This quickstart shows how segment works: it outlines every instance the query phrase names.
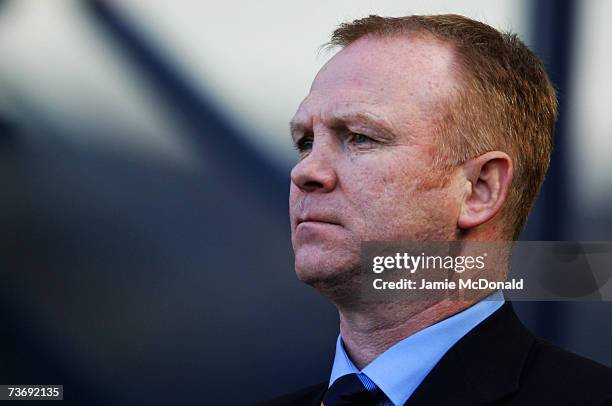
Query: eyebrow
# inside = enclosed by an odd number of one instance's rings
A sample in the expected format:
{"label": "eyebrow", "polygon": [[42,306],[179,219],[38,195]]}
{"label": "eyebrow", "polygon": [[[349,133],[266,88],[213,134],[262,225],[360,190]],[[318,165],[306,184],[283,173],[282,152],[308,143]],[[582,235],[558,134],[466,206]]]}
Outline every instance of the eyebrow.
{"label": "eyebrow", "polygon": [[[344,113],[336,114],[327,119],[330,128],[337,128],[350,125],[352,123],[358,123],[371,128],[378,130],[384,134],[381,134],[390,137],[395,136],[389,124],[370,113],[366,112],[346,112]],[[292,120],[289,124],[291,135],[295,142],[300,134],[311,131],[310,126],[298,120],[294,121]]]}
{"label": "eyebrow", "polygon": [[306,132],[308,128],[307,126],[300,122],[294,121],[293,120],[289,122],[290,133],[294,141],[298,141],[296,140],[298,134]]}

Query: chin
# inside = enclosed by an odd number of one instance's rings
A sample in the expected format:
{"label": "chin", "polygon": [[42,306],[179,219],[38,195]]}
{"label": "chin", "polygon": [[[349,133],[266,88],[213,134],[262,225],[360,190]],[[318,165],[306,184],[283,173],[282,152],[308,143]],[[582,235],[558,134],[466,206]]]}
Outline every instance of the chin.
{"label": "chin", "polygon": [[354,296],[356,289],[359,289],[360,267],[360,257],[354,253],[346,254],[337,253],[335,254],[327,254],[323,256],[309,255],[305,252],[297,252],[295,259],[295,269],[298,279],[304,283],[310,285],[335,301],[339,301],[343,297],[350,295]]}
{"label": "chin", "polygon": [[319,261],[311,257],[304,258],[298,255],[297,254],[295,261],[295,268],[296,274],[299,280],[305,283],[310,284],[323,280],[333,278],[347,270],[335,264],[331,264],[330,261]]}

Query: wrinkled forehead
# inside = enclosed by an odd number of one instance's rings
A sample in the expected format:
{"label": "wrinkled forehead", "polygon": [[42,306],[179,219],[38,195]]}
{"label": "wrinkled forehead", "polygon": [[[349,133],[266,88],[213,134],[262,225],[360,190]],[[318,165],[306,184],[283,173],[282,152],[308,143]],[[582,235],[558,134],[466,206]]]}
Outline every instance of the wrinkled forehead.
{"label": "wrinkled forehead", "polygon": [[388,38],[368,37],[360,39],[340,51],[324,65],[317,75],[311,87],[309,94],[300,107],[297,115],[324,114],[333,110],[334,106],[344,106],[351,104],[375,106],[377,111],[371,112],[383,115],[390,114],[399,120],[404,115],[415,115],[431,109],[448,98],[454,87],[456,87],[454,53],[451,46],[435,39],[414,38],[406,36]]}

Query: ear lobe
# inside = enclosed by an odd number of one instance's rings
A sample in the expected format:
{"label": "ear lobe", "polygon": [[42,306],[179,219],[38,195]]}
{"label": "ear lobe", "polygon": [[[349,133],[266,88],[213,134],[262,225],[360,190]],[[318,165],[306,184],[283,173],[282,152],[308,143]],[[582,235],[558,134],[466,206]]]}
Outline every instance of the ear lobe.
{"label": "ear lobe", "polygon": [[458,221],[459,229],[470,229],[488,221],[496,215],[501,209],[506,200],[511,185],[513,174],[513,167],[511,159],[506,153],[499,151],[490,151],[464,164],[464,174],[469,188],[465,195]]}

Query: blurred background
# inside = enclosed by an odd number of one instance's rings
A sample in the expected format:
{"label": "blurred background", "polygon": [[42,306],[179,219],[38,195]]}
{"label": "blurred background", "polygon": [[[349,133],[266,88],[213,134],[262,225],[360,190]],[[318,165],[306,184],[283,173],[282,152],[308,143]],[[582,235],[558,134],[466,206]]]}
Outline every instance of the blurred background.
{"label": "blurred background", "polygon": [[[0,384],[64,384],[65,398],[75,404],[179,404],[242,405],[328,379],[338,330],[336,310],[314,290],[300,284],[294,276],[287,202],[290,169],[297,157],[291,146],[287,124],[321,65],[332,55],[318,50],[338,23],[374,13],[384,15],[460,13],[516,33],[542,57],[559,92],[561,112],[552,167],[523,240],[612,240],[612,118],[609,96],[612,92],[612,3],[606,0],[558,1],[499,0],[431,1],[403,0],[288,1],[36,0],[0,0]],[[533,332],[563,347],[612,366],[612,304],[608,302],[520,302],[514,307]]]}

